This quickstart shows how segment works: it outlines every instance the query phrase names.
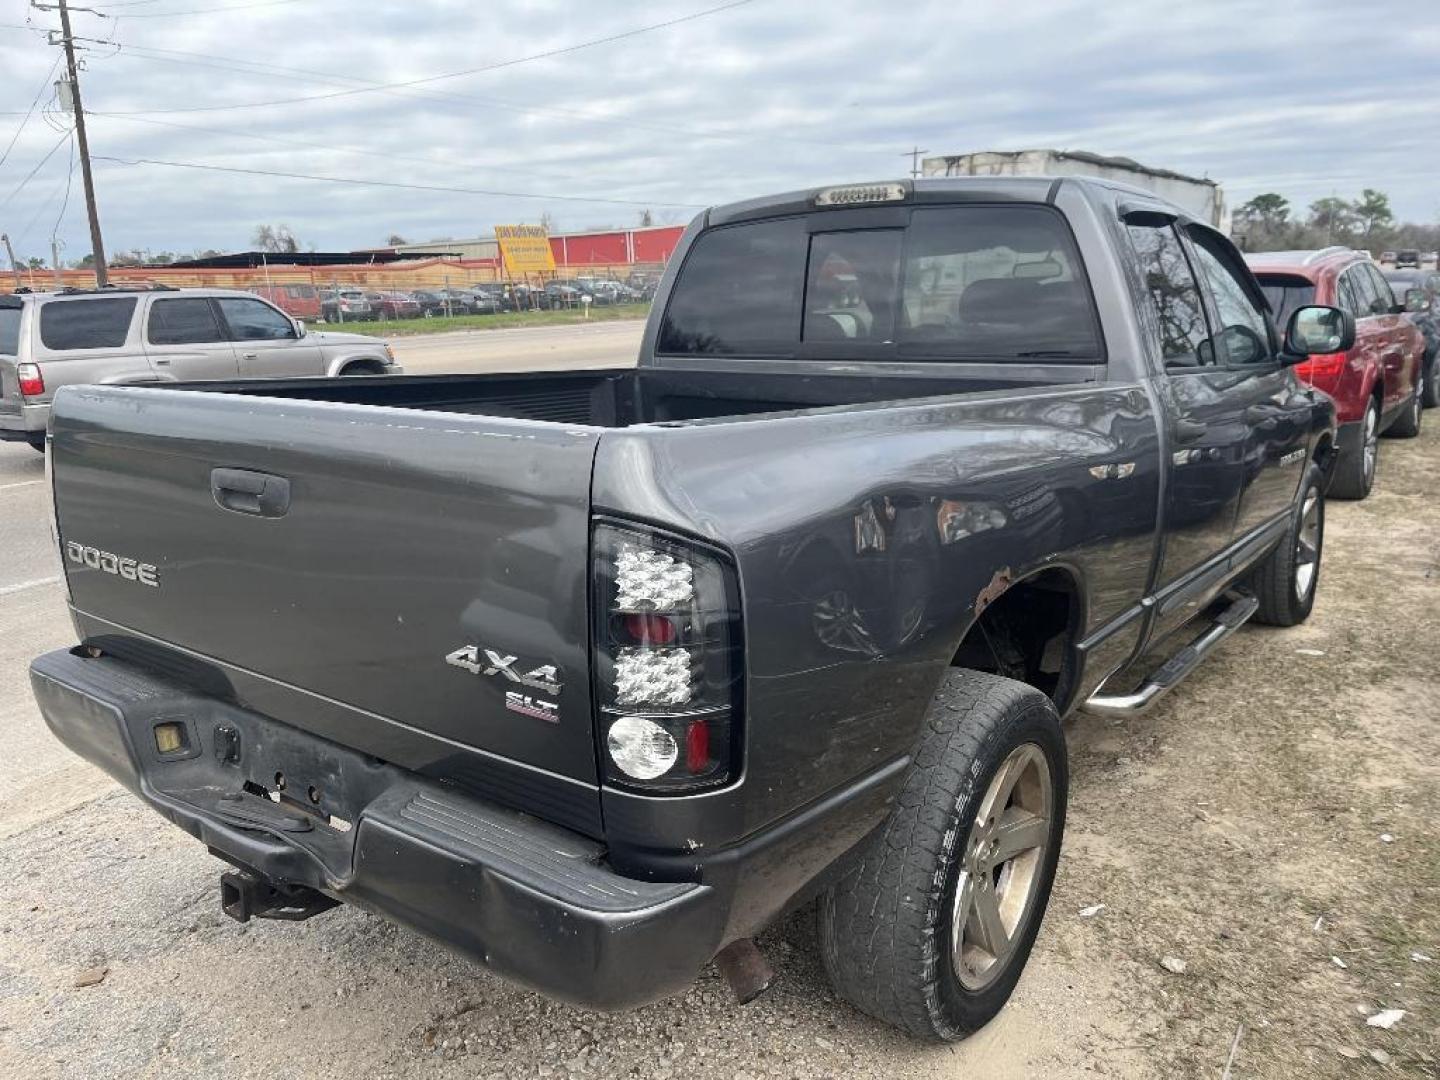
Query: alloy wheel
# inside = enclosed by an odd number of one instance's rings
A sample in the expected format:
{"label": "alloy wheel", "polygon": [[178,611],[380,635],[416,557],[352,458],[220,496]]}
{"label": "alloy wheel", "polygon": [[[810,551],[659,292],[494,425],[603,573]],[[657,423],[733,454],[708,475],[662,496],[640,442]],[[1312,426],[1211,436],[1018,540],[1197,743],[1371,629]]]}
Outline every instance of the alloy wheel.
{"label": "alloy wheel", "polygon": [[1307,492],[1301,511],[1300,527],[1297,531],[1294,565],[1294,585],[1297,598],[1303,602],[1309,595],[1314,586],[1319,566],[1322,525],[1319,493],[1312,489]]}
{"label": "alloy wheel", "polygon": [[1053,787],[1049,763],[1039,745],[1027,742],[1010,753],[996,772],[980,804],[965,843],[951,913],[951,957],[954,973],[965,990],[982,991],[1003,972],[1031,913],[1041,883],[1054,812]]}
{"label": "alloy wheel", "polygon": [[1363,464],[1367,484],[1373,481],[1378,457],[1378,411],[1373,402],[1367,407],[1364,419],[1363,438]]}

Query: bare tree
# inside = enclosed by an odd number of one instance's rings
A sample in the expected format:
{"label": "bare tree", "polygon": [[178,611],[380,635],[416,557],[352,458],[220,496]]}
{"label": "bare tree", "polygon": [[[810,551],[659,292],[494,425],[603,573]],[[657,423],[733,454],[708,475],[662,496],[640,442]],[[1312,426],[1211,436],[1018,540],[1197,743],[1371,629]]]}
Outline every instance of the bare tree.
{"label": "bare tree", "polygon": [[272,253],[297,253],[300,249],[300,244],[289,227],[283,223],[275,225],[263,224],[256,227],[252,235],[251,242],[257,250]]}

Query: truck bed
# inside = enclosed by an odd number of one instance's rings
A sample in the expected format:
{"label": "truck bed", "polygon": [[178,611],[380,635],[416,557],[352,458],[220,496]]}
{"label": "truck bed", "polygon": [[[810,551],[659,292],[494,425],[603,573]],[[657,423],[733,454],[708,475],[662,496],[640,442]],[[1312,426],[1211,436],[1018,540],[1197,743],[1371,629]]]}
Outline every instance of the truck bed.
{"label": "truck bed", "polygon": [[800,375],[775,370],[734,372],[653,368],[524,373],[406,376],[342,379],[282,379],[182,384],[178,389],[423,410],[615,428],[640,424],[684,422],[1083,381],[1094,376],[1089,365],[1029,365],[1008,372],[998,365],[964,365],[974,370],[957,376],[956,365],[946,365],[945,373],[821,373]]}

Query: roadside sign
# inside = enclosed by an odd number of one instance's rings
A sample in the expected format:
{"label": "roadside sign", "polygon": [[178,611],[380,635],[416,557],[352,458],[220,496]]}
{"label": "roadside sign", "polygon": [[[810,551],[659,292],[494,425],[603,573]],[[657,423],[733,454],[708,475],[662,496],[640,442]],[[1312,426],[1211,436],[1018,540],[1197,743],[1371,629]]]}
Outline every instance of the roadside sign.
{"label": "roadside sign", "polygon": [[496,225],[495,234],[506,276],[514,278],[534,273],[554,273],[556,266],[549,241],[547,229],[543,226],[519,225]]}

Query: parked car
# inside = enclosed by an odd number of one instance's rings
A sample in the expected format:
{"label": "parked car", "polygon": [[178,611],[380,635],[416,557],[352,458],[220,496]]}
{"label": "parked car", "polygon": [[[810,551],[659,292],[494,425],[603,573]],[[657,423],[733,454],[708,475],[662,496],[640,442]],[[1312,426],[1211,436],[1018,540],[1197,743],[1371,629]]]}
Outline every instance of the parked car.
{"label": "parked car", "polygon": [[1315,303],[1336,305],[1356,319],[1357,333],[1353,347],[1310,359],[1296,369],[1300,378],[1326,392],[1336,401],[1340,424],[1337,459],[1329,493],[1340,498],[1364,499],[1372,489],[1378,465],[1380,434],[1411,437],[1419,433],[1424,398],[1423,335],[1404,315],[1389,285],[1375,264],[1349,248],[1333,247],[1315,251],[1277,252],[1246,256],[1280,321],[1299,307]]}
{"label": "parked car", "polygon": [[365,296],[377,318],[392,319],[418,318],[423,314],[422,305],[414,297],[402,292],[367,292]]}
{"label": "parked car", "polygon": [[1296,378],[1292,363],[1350,348],[1355,319],[1336,307],[1301,305],[1277,335],[1258,285],[1226,236],[1155,197],[1091,179],[979,177],[826,189],[716,207],[683,238],[643,337],[638,369],[315,383],[232,384],[216,395],[108,385],[66,389],[54,403],[52,477],[69,597],[81,646],[37,658],[31,682],[49,728],[231,864],[220,880],[226,913],[301,919],[348,900],[418,928],[523,984],[589,1007],[628,1007],[682,992],[713,957],[744,1001],[770,982],[753,936],[794,905],[818,895],[820,956],[842,997],[923,1038],[956,1039],[988,1022],[1009,998],[1034,943],[1060,855],[1069,777],[1060,715],[1078,707],[1131,718],[1155,703],[1248,618],[1289,626],[1307,619],[1319,585],[1324,528],[1323,474],[1334,445],[1334,403]]}
{"label": "parked car", "polygon": [[1407,316],[1423,334],[1425,343],[1422,367],[1423,402],[1426,407],[1440,406],[1440,273],[1429,270],[1414,269],[1400,270],[1385,271],[1385,276],[1397,298],[1404,304]]}
{"label": "parked car", "polygon": [[269,301],[290,316],[309,321],[315,321],[321,318],[320,294],[312,284],[298,283],[300,284],[283,284],[255,287],[249,291]]}
{"label": "parked car", "polygon": [[385,341],[348,333],[309,331],[301,321],[251,293],[214,289],[107,289],[0,295],[0,440],[23,441],[43,452],[52,399],[63,386],[86,384],[139,384],[312,376],[376,375],[402,372]]}
{"label": "parked car", "polygon": [[437,291],[429,290],[416,290],[410,294],[412,299],[416,301],[420,308],[421,315],[426,318],[447,315],[447,298]]}
{"label": "parked car", "polygon": [[376,319],[378,315],[363,291],[355,289],[331,290],[321,293],[320,310],[321,319],[328,323],[350,321],[368,321]]}
{"label": "parked car", "polygon": [[1419,268],[1421,264],[1420,252],[1416,249],[1399,249],[1396,253],[1394,262],[1396,268]]}
{"label": "parked car", "polygon": [[549,302],[549,307],[562,308],[575,308],[581,305],[583,297],[589,295],[574,285],[567,282],[554,281],[547,283],[544,290]]}
{"label": "parked car", "polygon": [[1380,258],[1380,262],[1387,264],[1394,264],[1396,257],[1396,253],[1393,251],[1382,251]]}
{"label": "parked car", "polygon": [[503,304],[500,294],[487,288],[477,286],[472,288],[468,292],[471,314],[494,314],[503,310]]}

